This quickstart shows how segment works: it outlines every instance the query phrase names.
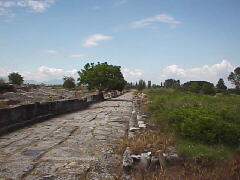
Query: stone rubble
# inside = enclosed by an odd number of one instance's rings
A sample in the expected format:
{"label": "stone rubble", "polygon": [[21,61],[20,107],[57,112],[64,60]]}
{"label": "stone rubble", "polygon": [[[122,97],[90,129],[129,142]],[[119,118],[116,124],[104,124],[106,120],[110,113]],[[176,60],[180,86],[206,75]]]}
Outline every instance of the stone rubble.
{"label": "stone rubble", "polygon": [[49,87],[43,87],[39,88],[33,87],[29,86],[31,87],[20,87],[16,89],[15,88],[15,92],[9,92],[1,93],[0,96],[0,104],[5,105],[12,106],[17,105],[28,104],[36,102],[53,101],[65,99],[77,99],[84,98],[90,95],[96,94],[96,92],[90,92],[87,90],[76,91],[76,90],[57,89],[53,89]]}
{"label": "stone rubble", "polygon": [[[139,154],[131,154],[131,150],[128,146],[126,149],[123,156],[123,169],[125,173],[124,174],[121,179],[124,180],[130,180],[132,179],[130,171],[136,169],[138,169],[146,171],[150,170],[155,169],[158,167],[162,168],[160,169],[165,169],[168,165],[172,165],[180,160],[175,147],[171,146],[166,148],[166,152],[164,153],[160,150],[153,154],[152,152],[147,152]],[[149,116],[141,113],[141,107],[143,103],[146,96],[146,94],[142,93],[140,95],[140,93],[135,96],[134,95],[132,107],[133,109],[131,117],[129,124],[128,138],[132,138],[135,136],[135,132],[139,130],[141,130],[147,128],[147,124],[145,123],[145,119],[149,118]],[[151,144],[148,144],[148,145],[150,149]]]}

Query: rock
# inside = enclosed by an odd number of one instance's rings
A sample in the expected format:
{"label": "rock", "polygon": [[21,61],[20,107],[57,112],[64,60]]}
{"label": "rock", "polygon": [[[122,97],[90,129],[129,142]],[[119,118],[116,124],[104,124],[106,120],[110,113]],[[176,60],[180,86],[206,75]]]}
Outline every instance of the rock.
{"label": "rock", "polygon": [[148,169],[149,166],[151,161],[151,152],[146,152],[148,153],[142,153],[141,156],[139,164],[139,167],[142,169]]}
{"label": "rock", "polygon": [[146,128],[146,124],[141,124],[140,123],[139,128]]}
{"label": "rock", "polygon": [[142,118],[149,118],[149,116],[147,115],[142,115]]}
{"label": "rock", "polygon": [[153,156],[152,155],[150,164],[149,169],[154,169],[158,166],[160,165],[159,160],[159,158],[155,156]]}
{"label": "rock", "polygon": [[138,121],[138,125],[145,124],[144,121]]}
{"label": "rock", "polygon": [[179,154],[174,153],[176,154],[170,154],[166,157],[166,161],[168,165],[174,165],[178,164],[181,160],[178,155]]}
{"label": "rock", "polygon": [[129,147],[127,147],[123,155],[123,162],[122,163],[124,172],[125,171],[130,171],[132,169],[133,163],[133,158],[131,157],[131,153],[132,153]]}
{"label": "rock", "polygon": [[161,168],[164,169],[166,168],[166,162],[165,157],[164,157],[162,152],[159,152],[159,153],[158,157]]}
{"label": "rock", "polygon": [[141,120],[142,118],[142,116],[138,115],[137,116],[137,120]]}
{"label": "rock", "polygon": [[129,175],[124,174],[123,176],[122,174],[121,180],[132,180],[132,177]]}
{"label": "rock", "polygon": [[140,128],[132,127],[128,130],[131,132],[134,132],[138,130],[140,130]]}
{"label": "rock", "polygon": [[134,162],[139,162],[141,158],[141,155],[131,155],[132,159],[133,157]]}
{"label": "rock", "polygon": [[140,169],[144,169],[144,170],[148,169],[148,168],[150,164],[150,159],[146,158],[148,157],[142,156],[141,157],[139,164]]}

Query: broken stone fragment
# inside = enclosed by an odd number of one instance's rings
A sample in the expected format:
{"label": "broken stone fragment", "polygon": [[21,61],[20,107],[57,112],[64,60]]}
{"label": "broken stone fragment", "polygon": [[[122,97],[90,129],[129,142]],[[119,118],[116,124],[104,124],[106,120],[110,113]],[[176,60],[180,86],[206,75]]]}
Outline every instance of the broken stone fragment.
{"label": "broken stone fragment", "polygon": [[160,151],[158,157],[161,168],[164,169],[166,168],[166,161],[164,155],[165,154]]}
{"label": "broken stone fragment", "polygon": [[141,128],[132,127],[128,130],[131,132],[134,132],[140,129]]}
{"label": "broken stone fragment", "polygon": [[167,158],[165,158],[168,165],[174,165],[178,164],[181,160],[178,155],[179,154],[174,153],[176,154],[170,154],[167,156],[165,157]]}
{"label": "broken stone fragment", "polygon": [[141,124],[140,123],[139,128],[146,128],[146,124]]}
{"label": "broken stone fragment", "polygon": [[144,114],[143,113],[142,118],[148,118],[149,116]]}
{"label": "broken stone fragment", "polygon": [[141,120],[142,118],[142,116],[141,115],[137,115],[137,120]]}
{"label": "broken stone fragment", "polygon": [[159,158],[155,156],[153,156],[152,155],[150,164],[149,169],[154,169],[158,166],[160,165],[159,160]]}
{"label": "broken stone fragment", "polygon": [[123,176],[122,174],[121,180],[132,180],[132,177],[130,175],[124,174]]}
{"label": "broken stone fragment", "polygon": [[129,147],[127,147],[123,155],[123,162],[122,163],[124,172],[125,171],[130,171],[132,169],[133,163],[133,158],[131,157],[131,153],[132,153]]}
{"label": "broken stone fragment", "polygon": [[148,169],[151,161],[151,154],[153,153],[150,152],[146,152],[148,153],[142,153],[140,156],[140,160],[138,164],[138,166],[140,169],[144,169],[144,170]]}
{"label": "broken stone fragment", "polygon": [[138,121],[138,125],[145,124],[144,121]]}
{"label": "broken stone fragment", "polygon": [[141,156],[139,164],[140,169],[144,169],[144,170],[148,169],[149,165],[150,165],[150,161],[151,161],[148,157],[144,156]]}

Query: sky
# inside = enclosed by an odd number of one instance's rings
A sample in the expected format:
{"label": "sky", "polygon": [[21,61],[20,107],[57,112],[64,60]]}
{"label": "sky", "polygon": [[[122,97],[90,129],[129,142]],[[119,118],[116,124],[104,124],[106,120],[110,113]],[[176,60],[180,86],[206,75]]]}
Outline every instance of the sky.
{"label": "sky", "polygon": [[169,78],[179,79],[182,83],[191,80],[205,80],[216,84],[219,78],[223,78],[228,86],[227,77],[240,63],[240,0],[234,0],[118,0],[0,0],[0,76],[6,76],[12,72],[18,72],[23,75],[26,80],[46,81],[56,79],[60,79],[64,76],[78,77],[77,73],[87,62],[107,62],[111,64],[120,66],[126,80],[131,81],[136,81],[140,79],[149,80],[158,84]]}

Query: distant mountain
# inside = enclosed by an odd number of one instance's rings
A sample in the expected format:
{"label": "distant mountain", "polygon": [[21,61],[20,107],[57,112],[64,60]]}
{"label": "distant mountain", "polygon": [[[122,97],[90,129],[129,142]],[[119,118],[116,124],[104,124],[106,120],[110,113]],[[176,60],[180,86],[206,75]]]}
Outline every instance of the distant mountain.
{"label": "distant mountain", "polygon": [[24,80],[24,84],[33,84],[38,85],[42,83],[34,80]]}
{"label": "distant mountain", "polygon": [[44,84],[49,85],[62,85],[63,84],[63,80],[61,79],[53,79],[55,80],[43,81]]}
{"label": "distant mountain", "polygon": [[[29,80],[24,80],[24,84],[33,84],[38,85],[44,83],[42,84],[49,85],[61,85],[63,84],[63,80],[61,79],[52,79],[54,80],[45,81],[39,82],[41,81]],[[8,82],[8,77],[0,77],[0,79],[2,79],[6,82]]]}

